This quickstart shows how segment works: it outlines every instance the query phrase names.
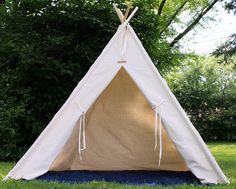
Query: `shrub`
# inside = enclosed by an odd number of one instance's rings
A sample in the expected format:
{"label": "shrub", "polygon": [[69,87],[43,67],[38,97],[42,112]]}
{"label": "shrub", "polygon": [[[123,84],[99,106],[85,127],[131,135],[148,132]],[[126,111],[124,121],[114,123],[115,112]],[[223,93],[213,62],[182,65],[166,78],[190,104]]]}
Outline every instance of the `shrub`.
{"label": "shrub", "polygon": [[234,65],[227,65],[219,64],[217,59],[213,58],[195,57],[196,58],[191,58],[184,62],[183,65],[174,72],[167,74],[167,80],[172,90],[189,116],[192,122],[205,140],[224,140],[229,141],[236,140],[236,90],[236,71]]}

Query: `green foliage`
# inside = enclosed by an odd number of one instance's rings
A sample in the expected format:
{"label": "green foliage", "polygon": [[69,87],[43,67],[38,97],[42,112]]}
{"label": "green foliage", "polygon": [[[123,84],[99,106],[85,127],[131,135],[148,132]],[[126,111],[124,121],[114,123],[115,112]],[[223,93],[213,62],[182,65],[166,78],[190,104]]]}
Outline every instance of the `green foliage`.
{"label": "green foliage", "polygon": [[218,60],[213,58],[193,57],[185,61],[183,65],[177,69],[178,70],[167,75],[170,86],[183,107],[187,112],[191,120],[205,140],[236,140],[236,126],[235,122],[236,118],[236,106],[235,102],[236,90],[236,70],[232,64],[225,66],[217,63]]}
{"label": "green foliage", "polygon": [[217,57],[223,56],[222,57],[224,58],[224,62],[223,63],[229,64],[227,63],[232,63],[236,64],[234,60],[235,59],[236,51],[236,33],[234,34],[232,34],[227,41],[219,46],[218,47],[212,54],[216,56]]}
{"label": "green foliage", "polygon": [[52,5],[52,1],[45,0],[41,1],[15,1],[7,4],[7,8],[1,10],[1,22],[0,35],[1,39],[0,48],[0,85],[1,89],[0,94],[0,159],[4,160],[15,159],[19,158],[22,154],[35,139],[62,104],[68,96],[77,83],[84,75],[95,59],[102,50],[114,32],[117,26],[117,18],[107,3],[102,6],[98,4],[88,3],[81,1],[59,1]]}
{"label": "green foliage", "polygon": [[[0,150],[0,159],[5,160],[18,159],[35,139],[66,99],[78,82],[84,75],[110,39],[119,25],[119,21],[110,1],[94,1],[72,0],[61,1],[39,0],[17,0],[15,1],[8,1],[4,4],[0,6],[0,72],[0,140],[1,145]],[[153,3],[143,2],[136,2],[142,10],[142,14],[138,12],[135,20],[134,18],[134,25],[147,48],[155,59],[155,51],[152,51],[155,42],[152,43],[156,31],[154,15],[149,9]]]}
{"label": "green foliage", "polygon": [[[0,5],[0,94],[0,160],[9,160],[18,159],[32,143],[47,124],[55,113],[65,101],[78,82],[84,75],[110,39],[118,26],[119,22],[111,4],[114,2],[118,3],[123,10],[126,6],[123,0],[92,0],[88,1],[80,0],[9,0]],[[189,2],[172,18],[173,15],[176,11],[185,1],[171,2],[166,3],[160,16],[157,16],[157,12],[160,2],[159,0],[133,0],[134,6],[138,6],[140,9],[132,20],[131,23],[152,59],[158,67],[165,71],[182,62],[185,57],[178,49],[169,47],[169,39],[173,38],[177,33],[173,24],[177,25],[181,23],[178,17],[181,12],[199,10],[207,5],[208,0],[198,0],[197,3]],[[171,26],[165,25],[171,20]]]}
{"label": "green foliage", "polygon": [[[235,62],[233,62],[233,56],[236,55],[236,33],[233,33],[227,40],[227,41],[219,45],[217,48],[212,54],[218,56],[216,57],[223,56],[224,58],[224,63],[228,63],[230,62],[235,64]],[[228,0],[230,1],[225,1],[225,9],[228,13],[233,12],[236,17],[236,0]]]}

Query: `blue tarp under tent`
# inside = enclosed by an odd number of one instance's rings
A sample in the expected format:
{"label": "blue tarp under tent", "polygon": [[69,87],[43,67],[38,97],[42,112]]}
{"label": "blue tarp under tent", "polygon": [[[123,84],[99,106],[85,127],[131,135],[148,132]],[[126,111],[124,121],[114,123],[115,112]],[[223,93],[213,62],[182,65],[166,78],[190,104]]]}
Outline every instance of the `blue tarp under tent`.
{"label": "blue tarp under tent", "polygon": [[37,178],[39,180],[54,181],[66,183],[79,183],[95,181],[102,181],[119,183],[123,184],[140,185],[149,185],[153,186],[166,185],[189,184],[200,184],[199,180],[189,171],[185,172],[162,171],[59,171],[61,172],[55,171],[51,171]]}

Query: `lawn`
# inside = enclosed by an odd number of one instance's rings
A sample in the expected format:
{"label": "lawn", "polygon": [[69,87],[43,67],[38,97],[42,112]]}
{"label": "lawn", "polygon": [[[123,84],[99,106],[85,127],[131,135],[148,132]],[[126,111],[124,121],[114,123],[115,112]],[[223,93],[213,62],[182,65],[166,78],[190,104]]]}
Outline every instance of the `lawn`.
{"label": "lawn", "polygon": [[[172,188],[184,189],[189,188],[199,188],[203,189],[207,188],[214,189],[223,189],[236,188],[236,143],[209,143],[208,145],[210,149],[220,165],[226,175],[229,179],[231,183],[230,185],[214,186],[196,186],[186,185],[166,187],[156,187],[156,188],[163,188],[167,189]],[[123,188],[132,189],[153,189],[155,187],[143,186],[131,186],[112,183],[100,182],[93,182],[82,184],[64,184],[53,182],[32,181],[28,182],[22,181],[8,181],[4,182],[0,181],[0,189],[49,189],[47,188],[54,189],[65,189],[69,188],[78,189],[94,189],[92,188],[101,189],[125,189]],[[14,163],[6,162],[0,162],[0,179],[2,179],[14,165]]]}

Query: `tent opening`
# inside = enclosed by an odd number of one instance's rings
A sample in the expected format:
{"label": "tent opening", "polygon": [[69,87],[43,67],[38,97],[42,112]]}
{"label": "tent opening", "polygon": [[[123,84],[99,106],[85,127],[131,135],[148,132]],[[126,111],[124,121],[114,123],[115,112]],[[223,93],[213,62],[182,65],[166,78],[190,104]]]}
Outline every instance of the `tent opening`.
{"label": "tent opening", "polygon": [[158,166],[158,149],[154,152],[154,112],[147,100],[123,67],[122,67],[107,87],[86,114],[86,138],[87,148],[82,153],[83,160],[80,160],[78,152],[78,142],[79,128],[77,124],[71,136],[60,153],[55,160],[50,168],[50,171],[79,170],[114,171],[117,170],[149,170],[184,171],[188,171],[186,164],[163,128],[163,154],[161,164],[161,166]]}

